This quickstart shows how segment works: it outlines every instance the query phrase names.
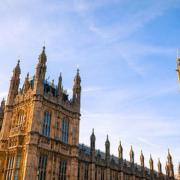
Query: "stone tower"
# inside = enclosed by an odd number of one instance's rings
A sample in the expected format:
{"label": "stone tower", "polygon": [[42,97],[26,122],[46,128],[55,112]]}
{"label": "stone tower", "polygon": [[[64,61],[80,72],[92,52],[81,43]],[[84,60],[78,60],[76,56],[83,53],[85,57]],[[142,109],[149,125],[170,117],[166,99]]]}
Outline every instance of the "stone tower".
{"label": "stone tower", "polygon": [[47,62],[47,57],[45,51],[45,46],[38,58],[35,75],[30,77],[28,73],[21,89],[19,88],[21,71],[20,66],[20,60],[17,64],[13,71],[13,75],[11,79],[9,91],[6,105],[4,108],[4,100],[1,104],[0,111],[0,122],[3,120],[0,138],[0,179],[28,180],[37,179],[41,180],[50,179],[65,179],[77,180],[78,166],[79,125],[80,117],[81,85],[81,78],[78,69],[74,79],[73,90],[73,96],[71,100],[62,86],[62,76],[60,75],[58,84],[57,86],[46,80]]}

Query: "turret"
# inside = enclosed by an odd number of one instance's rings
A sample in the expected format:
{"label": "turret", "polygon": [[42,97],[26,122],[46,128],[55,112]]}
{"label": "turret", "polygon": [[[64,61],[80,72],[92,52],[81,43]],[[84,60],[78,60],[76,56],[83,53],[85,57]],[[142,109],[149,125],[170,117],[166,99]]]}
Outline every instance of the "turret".
{"label": "turret", "polygon": [[154,170],[154,165],[153,160],[151,154],[150,156],[149,163],[150,171],[153,172]]}
{"label": "turret", "polygon": [[58,80],[58,84],[57,95],[59,98],[62,97],[63,92],[62,81],[62,75],[61,72]]}
{"label": "turret", "polygon": [[142,168],[144,168],[144,156],[142,151],[141,149],[140,159],[140,163]]}
{"label": "turret", "polygon": [[10,82],[10,86],[8,95],[7,104],[8,105],[13,105],[14,100],[16,96],[18,93],[19,86],[20,82],[20,76],[21,72],[20,65],[20,60],[18,60],[18,62],[16,66],[13,71],[13,75]]}
{"label": "turret", "polygon": [[81,80],[79,72],[79,69],[77,69],[77,71],[76,75],[74,79],[73,92],[73,102],[75,102],[80,107],[81,92]]}
{"label": "turret", "polygon": [[169,177],[174,178],[174,168],[172,160],[172,157],[170,153],[170,150],[168,149],[167,161],[167,165],[169,170]]}
{"label": "turret", "polygon": [[28,72],[24,82],[23,88],[23,92],[26,93],[30,87],[29,77],[29,73]]}
{"label": "turret", "polygon": [[151,155],[150,154],[149,165],[150,171],[151,179],[154,179],[154,163]]}
{"label": "turret", "polygon": [[165,171],[166,169],[166,175],[168,178],[170,174],[169,169],[168,162],[166,162]]}
{"label": "turret", "polygon": [[92,159],[93,161],[95,157],[95,144],[96,138],[94,133],[94,129],[93,128],[92,133],[90,139],[90,147]]}
{"label": "turret", "polygon": [[119,158],[119,160],[123,160],[123,148],[121,144],[121,140],[118,148]]}
{"label": "turret", "polygon": [[110,144],[109,139],[107,134],[107,138],[105,144],[105,151],[106,161],[109,162],[110,160]]}
{"label": "turret", "polygon": [[37,94],[41,94],[42,96],[44,89],[44,85],[43,85],[45,78],[47,66],[46,65],[47,59],[45,51],[45,47],[43,47],[42,53],[39,55],[38,62],[36,69],[35,80],[35,93]]}
{"label": "turret", "polygon": [[158,159],[158,166],[157,164],[158,168],[158,177],[161,177],[162,175],[162,165],[160,161],[160,159]]}
{"label": "turret", "polygon": [[134,152],[132,147],[131,145],[130,154],[129,152],[130,157],[130,161],[133,165],[134,163]]}

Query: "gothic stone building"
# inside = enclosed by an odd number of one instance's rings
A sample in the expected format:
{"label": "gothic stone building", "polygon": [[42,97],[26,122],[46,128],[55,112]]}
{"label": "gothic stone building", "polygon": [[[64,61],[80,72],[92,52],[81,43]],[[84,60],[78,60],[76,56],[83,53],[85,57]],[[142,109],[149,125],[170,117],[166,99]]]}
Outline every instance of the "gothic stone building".
{"label": "gothic stone building", "polygon": [[7,101],[3,100],[1,104],[0,111],[0,180],[142,180],[146,180],[157,179],[161,180],[170,179],[175,179],[171,154],[168,152],[168,160],[166,166],[166,174],[162,174],[162,168],[160,160],[158,164],[158,171],[154,171],[154,165],[152,157],[150,157],[149,164],[149,168],[145,168],[143,152],[141,153],[139,166],[134,161],[134,153],[132,147],[130,153],[130,161],[123,160],[123,147],[119,144],[119,157],[115,157],[110,154],[110,143],[108,137],[105,143],[105,153],[95,149],[95,144],[96,138],[93,130],[90,140],[90,148],[79,143],[80,106],[81,94],[81,79],[78,69],[74,79],[73,90],[73,95],[70,100],[62,85],[62,78],[60,74],[58,85],[49,82],[45,79],[47,59],[44,46],[42,52],[39,56],[35,74],[31,79],[28,74],[21,89],[19,88],[21,71],[19,60],[13,71],[8,94]]}

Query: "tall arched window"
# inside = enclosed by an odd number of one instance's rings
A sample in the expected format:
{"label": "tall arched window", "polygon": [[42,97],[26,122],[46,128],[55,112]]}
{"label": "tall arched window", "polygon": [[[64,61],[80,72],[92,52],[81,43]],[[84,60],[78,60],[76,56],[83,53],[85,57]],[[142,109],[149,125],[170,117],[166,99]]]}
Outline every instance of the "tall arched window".
{"label": "tall arched window", "polygon": [[66,143],[67,145],[68,141],[69,127],[69,123],[67,119],[64,118],[62,121],[62,142]]}
{"label": "tall arched window", "polygon": [[50,132],[51,118],[51,114],[50,113],[46,111],[44,114],[43,130],[42,133],[43,135],[49,137],[50,136]]}

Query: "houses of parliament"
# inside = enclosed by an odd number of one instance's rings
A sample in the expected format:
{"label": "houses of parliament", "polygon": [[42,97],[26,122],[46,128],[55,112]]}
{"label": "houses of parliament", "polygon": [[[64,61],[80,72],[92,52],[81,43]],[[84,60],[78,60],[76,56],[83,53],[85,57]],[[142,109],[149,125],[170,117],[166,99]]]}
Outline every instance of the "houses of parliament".
{"label": "houses of parliament", "polygon": [[163,173],[161,163],[159,159],[157,169],[151,156],[148,167],[145,166],[144,157],[143,153],[141,152],[139,165],[135,161],[133,148],[131,147],[129,155],[129,160],[125,160],[123,156],[123,148],[120,142],[118,149],[118,157],[110,155],[110,143],[108,135],[105,144],[105,151],[96,150],[96,139],[94,129],[90,137],[90,145],[86,146],[79,143],[79,129],[81,113],[80,114],[81,100],[81,79],[79,69],[74,77],[72,98],[69,98],[67,92],[63,89],[62,82],[62,77],[60,73],[57,86],[53,82],[49,82],[45,79],[47,68],[47,57],[45,51],[45,46],[38,57],[35,75],[30,77],[28,73],[20,89],[20,73],[21,75],[20,61],[19,60],[13,71],[8,92],[7,100],[2,100],[0,108],[0,180],[171,180],[180,179],[180,165],[178,173],[174,172],[174,167],[172,157],[169,150],[167,156],[167,162],[165,168],[165,173]]}

